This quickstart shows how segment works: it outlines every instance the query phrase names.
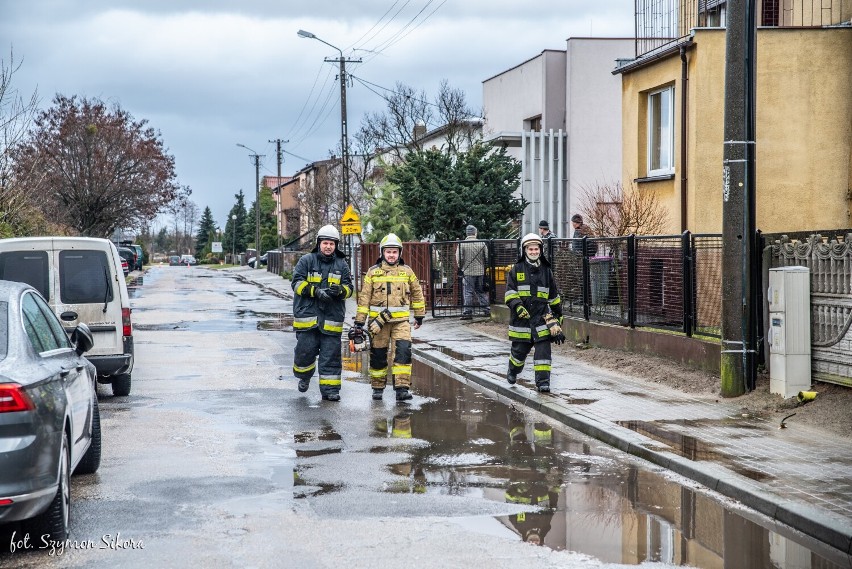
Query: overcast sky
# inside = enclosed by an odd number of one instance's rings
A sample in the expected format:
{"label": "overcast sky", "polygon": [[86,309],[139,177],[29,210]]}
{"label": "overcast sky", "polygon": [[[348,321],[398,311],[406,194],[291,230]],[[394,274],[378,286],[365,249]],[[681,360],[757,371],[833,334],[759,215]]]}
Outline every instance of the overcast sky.
{"label": "overcast sky", "polygon": [[239,142],[262,154],[261,176],[277,174],[274,139],[286,140],[282,175],[291,175],[310,162],[326,158],[340,140],[340,113],[337,65],[323,62],[324,57],[337,57],[339,52],[315,40],[299,38],[296,31],[305,29],[363,62],[346,66],[353,76],[371,84],[370,89],[356,79],[347,91],[349,133],[355,132],[365,114],[385,109],[380,87],[392,89],[398,80],[434,98],[442,80],[464,91],[472,108],[481,108],[482,81],[539,54],[543,49],[564,49],[568,37],[633,37],[633,0],[195,0],[0,0],[0,58],[8,62],[10,50],[22,65],[13,82],[25,97],[37,90],[44,109],[56,94],[85,96],[118,103],[136,119],[145,119],[160,133],[168,151],[175,157],[178,183],[192,188],[192,198],[201,210],[208,205],[221,227],[239,189],[245,191],[247,208],[254,200],[255,171],[248,151],[236,146]]}

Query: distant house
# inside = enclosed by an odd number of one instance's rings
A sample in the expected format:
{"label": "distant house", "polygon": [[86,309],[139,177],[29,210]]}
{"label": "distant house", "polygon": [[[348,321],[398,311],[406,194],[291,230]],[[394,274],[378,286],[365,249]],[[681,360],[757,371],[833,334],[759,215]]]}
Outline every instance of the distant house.
{"label": "distant house", "polygon": [[[756,72],[756,226],[765,232],[849,227],[852,201],[852,2],[763,0],[758,2]],[[670,213],[670,231],[722,232],[722,174],[727,1],[723,0],[690,0],[666,4],[645,0],[637,1],[635,54],[620,62],[613,74],[622,78],[622,146],[624,187],[654,194]]]}
{"label": "distant house", "polygon": [[540,219],[547,219],[554,232],[561,237],[570,236],[570,217],[577,209],[583,188],[596,182],[615,181],[621,178],[622,126],[621,82],[610,74],[616,61],[633,51],[633,40],[616,38],[569,38],[566,50],[544,50],[539,55],[483,81],[483,104],[485,113],[484,140],[507,146],[508,152],[522,163],[522,196],[530,203],[522,217],[522,233],[535,232]]}

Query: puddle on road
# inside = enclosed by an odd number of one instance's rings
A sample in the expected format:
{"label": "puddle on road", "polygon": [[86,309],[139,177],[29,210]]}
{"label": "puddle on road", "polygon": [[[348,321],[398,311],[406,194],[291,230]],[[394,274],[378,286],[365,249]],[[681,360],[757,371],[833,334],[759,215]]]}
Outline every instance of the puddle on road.
{"label": "puddle on road", "polygon": [[[657,562],[703,568],[732,567],[798,567],[798,560],[807,559],[810,567],[833,568],[848,567],[848,556],[786,528],[769,529],[739,514],[741,509],[729,507],[704,492],[677,482],[661,468],[646,467],[592,439],[547,422],[545,416],[499,402],[415,360],[413,371],[415,393],[427,400],[417,405],[397,404],[389,414],[374,422],[372,433],[377,442],[366,451],[372,453],[403,452],[411,459],[388,466],[395,479],[384,487],[387,493],[469,496],[532,508],[527,511],[495,518],[524,541],[557,550],[570,550],[593,556],[606,563],[636,564]],[[694,443],[693,455],[713,452]],[[664,441],[679,444],[688,452],[690,441]],[[315,493],[335,490],[314,485]]]}

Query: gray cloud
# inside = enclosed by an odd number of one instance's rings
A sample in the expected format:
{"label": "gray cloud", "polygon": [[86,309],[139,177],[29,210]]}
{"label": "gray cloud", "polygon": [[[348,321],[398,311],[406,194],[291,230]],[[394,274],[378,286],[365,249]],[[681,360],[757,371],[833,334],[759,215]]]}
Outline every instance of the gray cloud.
{"label": "gray cloud", "polygon": [[[576,36],[631,37],[633,29],[633,0],[537,0],[525,2],[502,0],[391,0],[323,1],[227,0],[29,0],[25,2],[0,1],[0,34],[24,64],[14,80],[24,94],[38,88],[45,108],[56,92],[112,100],[162,133],[165,144],[175,156],[180,183],[193,187],[193,200],[202,208],[210,206],[217,221],[223,225],[235,192],[242,188],[252,201],[254,169],[239,142],[266,155],[261,175],[276,174],[274,138],[291,139],[284,149],[310,160],[324,159],[340,138],[337,68],[322,59],[339,55],[337,51],[319,42],[297,37],[296,30],[305,28],[364,62],[350,65],[352,75],[391,89],[398,80],[434,95],[443,79],[464,90],[473,108],[481,106],[481,81],[549,49],[564,49],[566,38]],[[348,91],[350,133],[356,129],[365,113],[384,109],[384,100],[356,81]],[[285,175],[303,166],[304,161],[285,154]]]}

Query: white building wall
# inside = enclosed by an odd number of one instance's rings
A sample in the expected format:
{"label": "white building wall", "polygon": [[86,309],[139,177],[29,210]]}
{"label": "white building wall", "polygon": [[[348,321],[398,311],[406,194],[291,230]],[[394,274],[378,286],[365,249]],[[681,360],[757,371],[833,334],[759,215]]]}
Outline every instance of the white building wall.
{"label": "white building wall", "polygon": [[[621,77],[612,74],[616,59],[633,56],[633,39],[597,38],[569,38],[566,51],[549,50],[483,82],[483,104],[485,112],[484,138],[505,144],[509,154],[522,162],[523,168],[521,193],[530,203],[522,218],[522,233],[535,232],[540,219],[547,219],[553,231],[560,237],[571,237],[570,216],[578,209],[581,187],[596,181],[613,181],[621,179]],[[529,132],[529,119],[541,115],[542,132]]]}
{"label": "white building wall", "polygon": [[[621,180],[622,149],[621,76],[612,74],[616,59],[633,56],[634,39],[602,38],[572,38],[567,41],[566,99],[568,142],[568,175],[567,182],[569,218],[578,211],[583,188],[596,182],[615,182]],[[560,228],[559,237],[570,237],[568,227]]]}

